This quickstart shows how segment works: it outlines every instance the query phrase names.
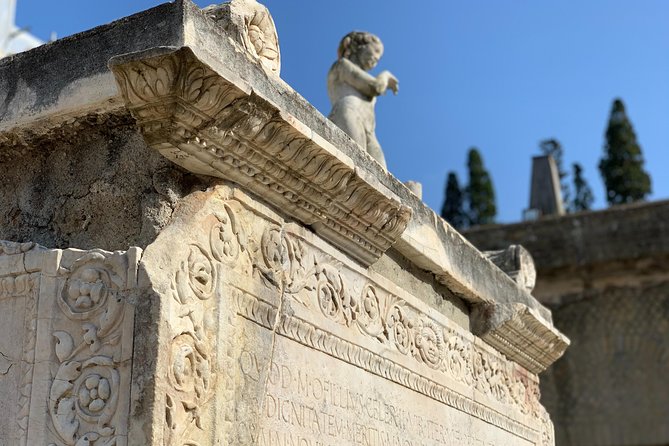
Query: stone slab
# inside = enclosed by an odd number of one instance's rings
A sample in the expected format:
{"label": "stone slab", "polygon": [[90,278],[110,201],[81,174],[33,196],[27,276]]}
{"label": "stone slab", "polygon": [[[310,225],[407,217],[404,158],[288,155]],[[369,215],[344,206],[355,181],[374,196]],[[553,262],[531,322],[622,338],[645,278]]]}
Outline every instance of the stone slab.
{"label": "stone slab", "polygon": [[[156,370],[180,370],[183,364],[176,352],[198,349],[189,363],[206,373],[192,379],[170,374],[136,387],[130,431],[138,443],[149,441],[142,431],[161,429],[158,419],[174,420],[171,428],[162,430],[162,441],[208,444],[216,439],[229,444],[275,444],[325,441],[329,435],[325,429],[334,429],[328,444],[382,444],[381,434],[398,439],[402,429],[390,429],[377,408],[371,415],[348,413],[313,396],[313,386],[327,382],[376,399],[376,407],[402,407],[413,424],[403,432],[403,443],[436,445],[455,437],[463,444],[551,445],[552,430],[538,399],[536,375],[508,359],[395,282],[361,266],[300,225],[285,221],[283,217],[236,187],[222,186],[190,197],[184,205],[185,218],[178,217],[146,251],[143,261],[146,280],[162,298],[154,352],[160,359]],[[312,396],[300,396],[297,377],[309,371]],[[365,424],[368,429],[335,427],[335,417],[339,422]],[[419,443],[421,426],[431,426],[431,438]],[[136,330],[135,341],[141,345],[150,333]],[[274,402],[296,412],[274,413]],[[317,409],[316,420],[305,421],[310,407]],[[177,246],[169,241],[177,238],[187,243]],[[299,421],[285,421],[288,416],[299,417]],[[214,320],[207,320],[208,313],[218,315]]]}
{"label": "stone slab", "polygon": [[240,358],[239,371],[246,379],[253,380],[266,374],[265,390],[257,412],[256,425],[242,433],[240,444],[275,445],[293,444],[307,446],[399,445],[410,446],[491,446],[495,445],[516,446],[528,446],[534,443],[452,407],[443,404],[353,366],[293,341],[281,337],[276,340],[272,360],[264,363],[251,352],[244,352]]}
{"label": "stone slab", "polygon": [[[134,308],[124,299],[135,284],[136,273],[127,274],[137,268],[138,249],[131,249],[129,255],[119,252],[68,250],[48,250],[33,244],[16,244],[1,241],[0,259],[32,258],[33,273],[18,273],[11,269],[0,269],[0,405],[3,415],[0,419],[0,444],[23,446],[38,444],[52,444],[75,446],[99,440],[120,446],[127,445],[127,421],[130,387],[130,357]],[[7,266],[11,261],[0,262]]]}

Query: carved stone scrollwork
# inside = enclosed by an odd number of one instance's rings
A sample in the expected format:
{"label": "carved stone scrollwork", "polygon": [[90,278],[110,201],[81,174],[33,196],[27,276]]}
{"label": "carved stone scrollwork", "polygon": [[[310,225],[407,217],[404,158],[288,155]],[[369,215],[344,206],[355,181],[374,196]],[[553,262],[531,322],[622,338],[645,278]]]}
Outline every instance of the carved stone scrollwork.
{"label": "carved stone scrollwork", "polygon": [[125,426],[120,424],[128,409],[119,407],[120,394],[130,389],[121,389],[122,381],[121,368],[123,341],[123,324],[126,306],[122,291],[128,287],[128,261],[126,256],[120,253],[108,253],[101,251],[92,251],[84,254],[67,269],[61,268],[62,283],[56,304],[69,324],[59,323],[63,328],[52,332],[55,339],[54,352],[59,363],[49,392],[48,411],[58,443],[69,446],[101,446],[126,444]]}
{"label": "carved stone scrollwork", "polygon": [[358,327],[365,333],[380,340],[387,340],[387,332],[383,322],[381,305],[376,288],[369,284],[364,287],[360,301],[360,310],[356,319]]}
{"label": "carved stone scrollwork", "polygon": [[344,157],[291,116],[258,95],[251,95],[250,90],[233,76],[224,77],[202,63],[187,49],[161,49],[146,53],[115,58],[110,63],[127,106],[135,117],[145,139],[150,146],[181,166],[192,171],[235,181],[313,228],[323,237],[366,265],[373,263],[398,240],[410,220],[412,210],[400,203],[398,198],[382,192],[361,177],[350,160]]}
{"label": "carved stone scrollwork", "polygon": [[[221,288],[222,267],[233,268],[241,272],[246,272],[246,265],[250,265],[250,249],[244,222],[237,208],[238,204],[232,201],[225,201],[209,219],[206,228],[206,244],[192,243],[188,245],[185,256],[179,263],[172,280],[172,309],[169,321],[170,349],[169,366],[167,376],[169,384],[165,396],[165,418],[164,431],[165,445],[192,445],[205,444],[212,428],[209,405],[214,396],[218,373],[215,369],[217,342],[227,342],[217,340],[216,331],[219,316],[217,308],[221,300],[217,296]],[[270,259],[275,259],[266,246],[265,251],[268,268],[276,269]]]}
{"label": "carved stone scrollwork", "polygon": [[[194,63],[192,54],[184,51],[176,53],[168,52],[157,57],[136,62],[126,70],[113,70],[126,103],[138,122],[147,142],[159,145],[167,138],[183,142],[195,136],[195,132],[211,123],[221,111],[244,93],[232,87],[204,65]],[[183,162],[188,155],[179,151],[176,147],[165,153],[161,146],[161,152],[167,156],[171,155]]]}
{"label": "carved stone scrollwork", "polygon": [[[240,377],[226,367],[229,361],[238,361],[244,337],[258,328],[244,325],[250,321],[266,329],[406,387],[519,435],[534,444],[540,444],[539,399],[536,377],[503,357],[471,334],[408,298],[407,294],[390,283],[342,261],[338,254],[292,223],[286,223],[264,206],[256,206],[224,187],[211,199],[216,203],[198,218],[197,233],[181,252],[174,265],[168,322],[165,327],[168,354],[164,406],[165,421],[163,435],[165,444],[208,444],[219,421],[230,445],[236,441],[238,415],[233,407],[215,416],[215,394],[232,401],[238,397]],[[214,393],[220,386],[230,386],[226,391]]]}
{"label": "carved stone scrollwork", "polygon": [[[260,235],[246,230],[241,238],[241,231],[234,229],[244,211],[230,205],[235,201],[225,203],[226,215],[218,219],[226,229],[215,229],[213,240],[229,240],[227,252],[237,256],[237,247],[246,246],[245,254],[249,256],[253,269],[267,286],[282,291],[283,295],[324,319],[319,326],[326,326],[326,321],[356,330],[366,338],[387,346],[388,351],[394,351],[450,378],[473,388],[502,404],[514,407],[520,412],[527,414],[539,407],[538,387],[521,373],[515,373],[507,362],[503,362],[488,351],[475,346],[471,340],[453,328],[442,325],[411,306],[404,300],[385,291],[367,279],[361,280],[361,284],[350,280],[345,266],[287,231],[284,227],[273,224],[263,225]],[[260,311],[264,307],[259,303],[249,303],[239,297],[242,313],[269,329],[276,316],[275,310]]]}

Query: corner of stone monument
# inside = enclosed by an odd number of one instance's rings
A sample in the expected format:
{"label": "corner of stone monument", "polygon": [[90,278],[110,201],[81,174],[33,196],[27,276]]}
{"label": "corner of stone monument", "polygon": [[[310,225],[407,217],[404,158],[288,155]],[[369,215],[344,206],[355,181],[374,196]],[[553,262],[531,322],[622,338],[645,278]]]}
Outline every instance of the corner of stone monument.
{"label": "corner of stone monument", "polygon": [[[0,313],[7,335],[0,343],[0,385],[8,411],[0,425],[0,444],[95,445],[422,444],[553,445],[553,426],[539,399],[539,373],[564,353],[569,341],[553,326],[550,312],[531,296],[533,267],[522,249],[484,256],[346,134],[281,80],[278,34],[267,8],[247,0],[201,10],[189,0],[162,5],[106,25],[0,61],[0,165],[7,178],[0,183],[0,240],[0,271]],[[253,34],[242,23],[255,23]]]}

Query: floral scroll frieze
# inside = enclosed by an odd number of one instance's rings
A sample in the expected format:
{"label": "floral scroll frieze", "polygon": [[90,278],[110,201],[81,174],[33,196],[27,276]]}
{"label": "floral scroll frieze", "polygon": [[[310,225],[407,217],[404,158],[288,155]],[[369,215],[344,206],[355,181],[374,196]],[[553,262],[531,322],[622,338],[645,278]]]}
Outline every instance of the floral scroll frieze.
{"label": "floral scroll frieze", "polygon": [[[198,314],[208,312],[210,299],[195,310],[188,306],[226,282],[222,269],[246,276],[252,275],[268,288],[278,291],[296,311],[300,308],[320,328],[331,324],[354,331],[356,335],[389,352],[425,368],[425,372],[475,389],[492,400],[521,414],[535,416],[540,407],[537,380],[515,364],[506,360],[462,330],[434,319],[402,298],[319,249],[284,225],[260,219],[237,200],[226,199],[208,226],[208,245],[192,244],[174,279],[175,300],[189,318],[196,320],[190,324],[193,338],[203,340],[203,347],[194,351],[207,352],[202,358],[213,358],[212,347],[206,344]],[[279,305],[276,301],[274,310],[266,314],[251,307],[245,307],[261,325],[272,329]],[[193,358],[191,364],[203,361]]]}
{"label": "floral scroll frieze", "polygon": [[238,204],[231,202],[222,204],[221,209],[212,215],[207,226],[204,243],[190,243],[171,280],[170,351],[167,376],[169,385],[165,393],[165,413],[164,436],[167,445],[201,444],[211,432],[211,421],[206,415],[215,392],[217,377],[215,370],[217,337],[217,307],[220,301],[216,298],[220,285],[224,266],[241,268],[244,263],[239,258],[248,254],[248,240],[238,212],[233,210]]}
{"label": "floral scroll frieze", "polygon": [[262,258],[253,262],[262,276],[275,278],[270,283],[281,288],[284,294],[297,303],[333,322],[352,329],[392,350],[450,378],[474,388],[500,403],[514,407],[524,414],[535,412],[539,407],[538,384],[521,372],[516,372],[517,366],[496,356],[487,350],[474,345],[472,339],[460,333],[454,328],[443,325],[428,317],[399,297],[388,292],[367,279],[361,280],[351,280],[344,265],[309,245],[298,237],[290,234],[281,228],[269,225],[260,237]]}

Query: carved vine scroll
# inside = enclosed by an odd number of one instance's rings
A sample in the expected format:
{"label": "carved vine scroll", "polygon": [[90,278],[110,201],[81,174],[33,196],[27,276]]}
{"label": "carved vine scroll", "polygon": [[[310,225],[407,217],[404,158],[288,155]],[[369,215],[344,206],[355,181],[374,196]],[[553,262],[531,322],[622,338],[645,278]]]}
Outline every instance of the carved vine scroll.
{"label": "carved vine scroll", "polygon": [[[204,233],[194,237],[183,252],[172,282],[172,353],[170,375],[171,388],[167,390],[166,411],[171,444],[205,444],[215,422],[202,415],[213,411],[215,385],[234,389],[237,378],[232,370],[244,343],[231,323],[223,337],[217,336],[213,321],[207,319],[208,314],[218,314],[218,324],[230,318],[251,321],[273,332],[389,380],[511,432],[539,446],[551,445],[552,426],[539,401],[538,378],[507,359],[464,330],[442,319],[431,316],[398,293],[320,248],[295,226],[277,221],[276,216],[267,219],[261,218],[253,206],[224,192],[211,214],[198,220],[197,228]],[[219,418],[234,432],[235,416],[226,410]],[[236,394],[230,391],[224,405],[232,405]],[[338,335],[339,329],[351,334],[348,338]],[[281,296],[281,301],[274,302],[266,296]],[[469,391],[462,393],[457,388],[475,391],[475,398]],[[222,369],[215,370],[215,364],[222,364]]]}
{"label": "carved vine scroll", "polygon": [[130,377],[128,358],[131,340],[133,314],[131,306],[126,302],[125,295],[135,285],[136,255],[131,255],[94,250],[80,253],[74,261],[61,263],[58,269],[56,307],[60,315],[54,315],[53,332],[53,351],[57,361],[48,396],[48,408],[53,444],[67,446],[118,446],[127,444],[127,424]]}

